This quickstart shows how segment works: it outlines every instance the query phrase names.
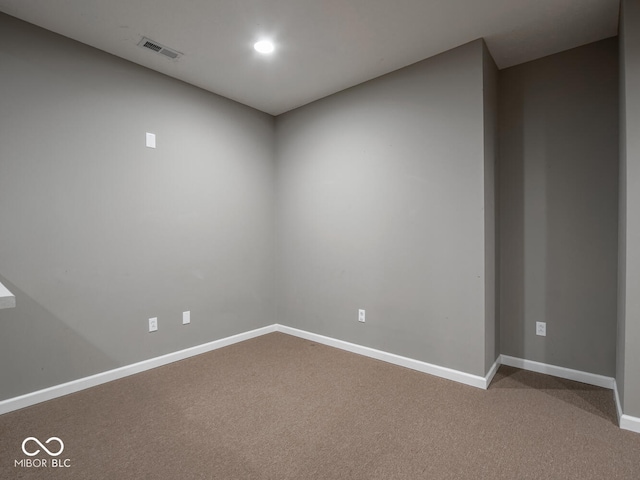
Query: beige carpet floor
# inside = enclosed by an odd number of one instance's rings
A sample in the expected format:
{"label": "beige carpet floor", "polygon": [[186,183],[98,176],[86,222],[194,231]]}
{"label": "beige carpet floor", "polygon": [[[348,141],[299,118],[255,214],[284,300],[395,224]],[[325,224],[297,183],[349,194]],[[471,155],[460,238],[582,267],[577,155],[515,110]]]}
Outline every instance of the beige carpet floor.
{"label": "beige carpet floor", "polygon": [[[640,479],[640,435],[618,429],[612,391],[502,366],[489,389],[485,391],[279,333],[274,333],[37,405],[0,416],[0,479],[223,479],[365,479]],[[49,460],[47,467],[16,467],[14,461],[27,458],[21,449],[22,441],[30,435],[42,441],[58,436],[66,446],[57,461],[70,466],[50,468],[51,458],[43,451],[31,458]],[[31,452],[40,447],[31,440],[26,447]]]}

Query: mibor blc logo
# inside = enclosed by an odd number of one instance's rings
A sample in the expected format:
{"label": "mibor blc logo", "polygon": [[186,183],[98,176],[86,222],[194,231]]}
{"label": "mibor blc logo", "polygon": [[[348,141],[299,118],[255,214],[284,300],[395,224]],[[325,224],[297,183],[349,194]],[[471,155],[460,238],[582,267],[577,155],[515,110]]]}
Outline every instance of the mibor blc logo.
{"label": "mibor blc logo", "polygon": [[22,451],[28,456],[34,456],[41,452],[40,450],[30,451],[27,448],[27,444],[31,441],[36,443],[40,447],[49,455],[53,457],[57,457],[63,452],[64,448],[64,444],[60,438],[56,437],[51,437],[44,443],[48,444],[53,441],[58,442],[59,446],[59,450],[56,452],[52,452],[35,437],[27,437],[22,443]]}
{"label": "mibor blc logo", "polygon": [[[64,443],[59,437],[50,437],[43,443],[35,437],[26,437],[22,443],[22,452],[29,457],[34,457],[42,452],[46,453],[49,457],[59,457],[64,450]],[[67,458],[66,459],[52,458],[24,458],[19,460],[14,460],[14,467],[40,468],[57,467],[67,468],[71,466],[71,460]]]}

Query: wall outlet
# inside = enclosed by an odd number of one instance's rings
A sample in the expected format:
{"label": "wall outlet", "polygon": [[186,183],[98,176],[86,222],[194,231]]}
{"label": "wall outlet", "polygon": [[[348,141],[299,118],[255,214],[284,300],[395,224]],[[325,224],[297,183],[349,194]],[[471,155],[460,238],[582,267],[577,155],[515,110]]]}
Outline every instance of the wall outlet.
{"label": "wall outlet", "polygon": [[358,314],[358,321],[364,323],[365,321],[365,310],[363,309],[359,309]]}
{"label": "wall outlet", "polygon": [[184,311],[182,315],[182,323],[183,325],[191,323],[190,322],[190,311]]}
{"label": "wall outlet", "polygon": [[149,332],[153,332],[158,330],[158,321],[157,317],[152,317],[154,318],[149,318]]}
{"label": "wall outlet", "polygon": [[541,336],[546,336],[546,322],[536,322],[536,335]]}

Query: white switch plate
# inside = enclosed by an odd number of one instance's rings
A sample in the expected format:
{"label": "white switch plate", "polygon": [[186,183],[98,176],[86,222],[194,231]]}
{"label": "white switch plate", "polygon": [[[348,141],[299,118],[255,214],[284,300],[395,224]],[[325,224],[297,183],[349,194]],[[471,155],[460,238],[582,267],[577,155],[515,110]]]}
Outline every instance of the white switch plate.
{"label": "white switch plate", "polygon": [[546,322],[536,322],[536,335],[541,336],[546,336]]}
{"label": "white switch plate", "polygon": [[154,317],[149,319],[149,332],[153,332],[158,330],[158,321],[157,317]]}
{"label": "white switch plate", "polygon": [[184,311],[183,314],[182,319],[182,323],[183,325],[191,323],[190,322],[190,311]]}
{"label": "white switch plate", "polygon": [[156,135],[152,133],[147,132],[146,135],[146,147],[152,148],[156,148]]}
{"label": "white switch plate", "polygon": [[363,309],[359,309],[358,321],[364,323],[365,321],[365,310]]}

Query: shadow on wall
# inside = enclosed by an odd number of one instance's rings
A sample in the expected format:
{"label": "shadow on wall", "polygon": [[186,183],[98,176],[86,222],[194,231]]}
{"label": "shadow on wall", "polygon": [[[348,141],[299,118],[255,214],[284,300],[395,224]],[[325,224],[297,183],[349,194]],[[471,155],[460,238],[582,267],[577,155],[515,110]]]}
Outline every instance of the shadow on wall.
{"label": "shadow on wall", "polygon": [[500,281],[498,310],[500,317],[500,337],[499,352],[507,355],[522,356],[525,349],[525,259],[524,240],[525,236],[524,193],[524,96],[522,84],[511,81],[502,71],[499,78],[499,92],[507,90],[508,94],[501,93],[499,100],[500,159],[498,173],[498,199],[499,213],[497,241],[500,245],[497,277]]}
{"label": "shadow on wall", "polygon": [[[16,296],[16,308],[0,310],[0,388],[0,401],[28,393],[43,388],[43,385],[51,386],[94,374],[107,369],[120,367],[118,363],[67,325],[63,321],[5,277],[0,276],[0,281]],[[25,350],[22,345],[34,345],[31,349]],[[27,376],[23,375],[26,370],[33,373]]]}
{"label": "shadow on wall", "polygon": [[[607,376],[615,375],[616,323],[618,158],[617,129],[617,42],[612,38],[504,70],[500,74],[500,185],[501,353],[512,356]],[[546,322],[546,337],[536,335],[536,322]]]}

